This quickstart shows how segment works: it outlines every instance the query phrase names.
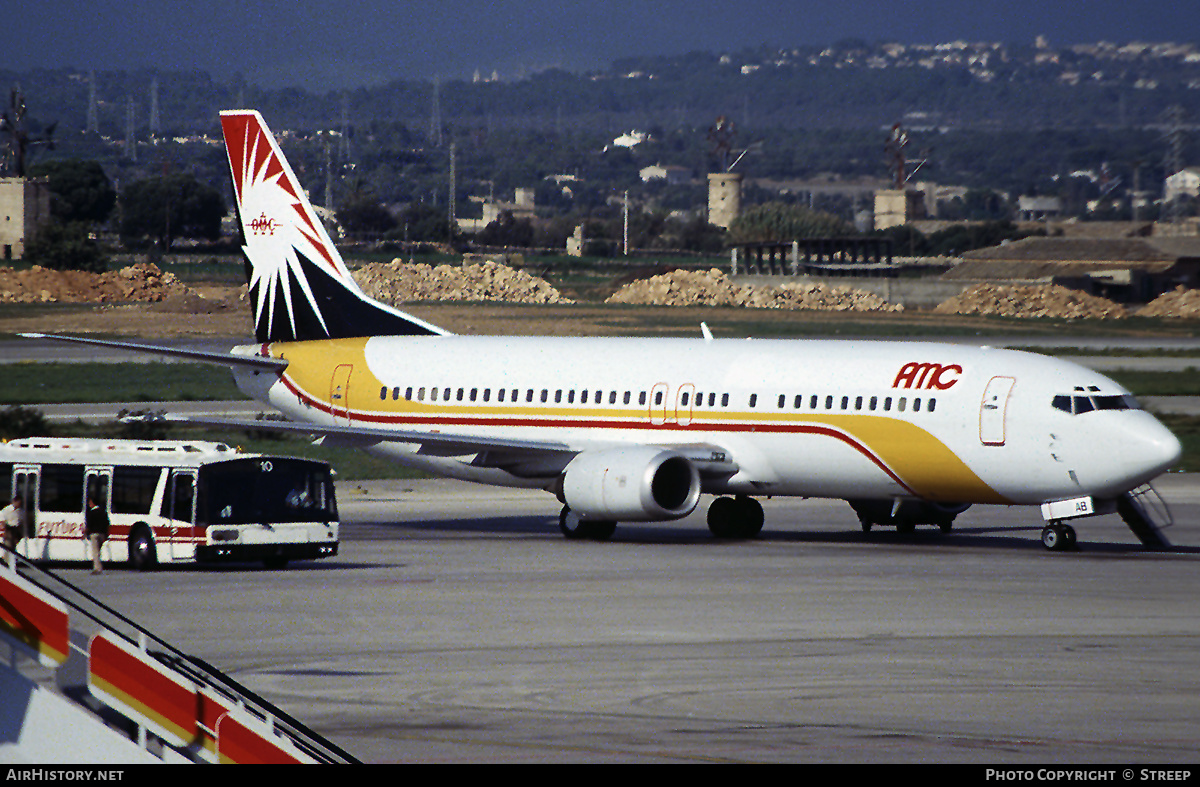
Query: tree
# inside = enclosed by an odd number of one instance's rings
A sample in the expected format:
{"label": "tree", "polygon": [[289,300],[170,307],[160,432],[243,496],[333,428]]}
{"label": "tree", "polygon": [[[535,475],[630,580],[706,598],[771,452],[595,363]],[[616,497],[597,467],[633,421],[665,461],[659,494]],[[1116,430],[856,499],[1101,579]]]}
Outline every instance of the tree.
{"label": "tree", "polygon": [[94,161],[86,161],[75,159],[63,159],[39,163],[30,168],[31,177],[46,178],[52,197],[51,210],[55,219],[64,222],[102,223],[108,219],[116,202],[116,192],[100,164]]}
{"label": "tree", "polygon": [[362,191],[355,191],[336,210],[337,219],[347,233],[381,235],[394,229],[397,223],[395,218],[379,201]]}
{"label": "tree", "polygon": [[531,222],[527,219],[516,219],[510,211],[505,210],[500,212],[497,219],[488,224],[477,236],[478,243],[488,246],[527,247],[533,243],[534,231]]}
{"label": "tree", "polygon": [[775,202],[770,202],[748,209],[731,224],[729,231],[730,244],[753,242],[786,242],[801,238],[818,237],[835,237],[855,234],[853,228],[843,220],[831,214],[802,206]]}
{"label": "tree", "polygon": [[195,237],[215,240],[219,238],[221,221],[226,212],[224,200],[219,191],[197,181],[191,174],[172,174],[134,182],[121,195],[122,217],[120,232],[124,240],[147,236],[155,240],[162,251],[170,249],[175,239],[181,237]]}
{"label": "tree", "polygon": [[55,270],[80,270],[96,273],[107,271],[107,259],[97,243],[90,236],[87,225],[81,222],[66,223],[51,223],[42,228],[37,235],[25,248],[24,259],[32,264]]}
{"label": "tree", "polygon": [[413,203],[402,211],[397,220],[398,226],[389,233],[389,237],[414,242],[449,242],[449,215],[446,210],[423,203]]}

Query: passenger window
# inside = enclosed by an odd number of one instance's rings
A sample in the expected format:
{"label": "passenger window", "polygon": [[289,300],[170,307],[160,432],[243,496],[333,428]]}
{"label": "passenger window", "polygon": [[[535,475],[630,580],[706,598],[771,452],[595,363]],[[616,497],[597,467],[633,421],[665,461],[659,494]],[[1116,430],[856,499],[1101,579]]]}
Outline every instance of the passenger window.
{"label": "passenger window", "polygon": [[385,400],[387,395],[387,387],[385,386],[381,388],[380,394],[380,398],[381,400]]}
{"label": "passenger window", "polygon": [[786,394],[780,394],[778,398],[777,407],[782,410],[785,406],[786,400]]}
{"label": "passenger window", "polygon": [[919,397],[914,399],[913,404],[912,410],[915,412],[919,412],[921,408],[921,400]]}
{"label": "passenger window", "polygon": [[413,397],[413,387],[407,387],[405,394],[405,400],[411,401]]}
{"label": "passenger window", "polygon": [[904,412],[906,408],[906,397],[899,397],[897,404],[897,408],[899,412]]}
{"label": "passenger window", "polygon": [[681,397],[681,405],[685,407],[688,405],[689,398],[689,394],[686,392],[684,392]]}
{"label": "passenger window", "polygon": [[840,404],[840,410],[844,410],[848,409],[849,397],[847,396],[842,396]]}
{"label": "passenger window", "polygon": [[724,393],[726,394],[722,394],[721,403],[721,407],[729,407],[729,393]]}
{"label": "passenger window", "polygon": [[421,386],[418,390],[418,401],[424,401],[425,397],[425,388]]}
{"label": "passenger window", "polygon": [[505,402],[505,394],[506,393],[505,389],[498,389],[498,402]]}
{"label": "passenger window", "polygon": [[580,397],[580,404],[588,404],[588,399],[589,391],[586,389],[582,389]]}
{"label": "passenger window", "polygon": [[710,392],[708,395],[708,407],[713,409],[715,402],[715,398],[716,394]]}
{"label": "passenger window", "polygon": [[796,395],[793,402],[793,409],[800,409],[802,405],[803,397],[802,395]]}
{"label": "passenger window", "polygon": [[545,403],[548,401],[549,395],[548,389],[542,389],[540,397],[540,402]]}
{"label": "passenger window", "polygon": [[657,406],[662,404],[663,400],[663,393],[661,390],[655,392],[655,399],[654,404]]}
{"label": "passenger window", "polygon": [[892,397],[886,397],[884,401],[884,408],[883,408],[885,412],[889,412],[891,410],[892,402]]}
{"label": "passenger window", "polygon": [[430,394],[431,392],[431,401],[435,403],[438,399],[438,395],[439,389],[435,388],[432,388]]}
{"label": "passenger window", "polygon": [[855,402],[855,410],[861,410],[863,403],[863,396],[857,396]]}
{"label": "passenger window", "polygon": [[819,397],[816,395],[812,395],[810,398],[809,409],[816,410],[818,406]]}
{"label": "passenger window", "polygon": [[624,392],[623,402],[625,405],[629,405],[631,401],[631,392],[629,391]]}
{"label": "passenger window", "polygon": [[612,405],[616,404],[617,393],[616,391],[611,391],[609,397],[609,404]]}
{"label": "passenger window", "polygon": [[927,403],[927,412],[934,412],[936,405],[936,399],[930,398]]}
{"label": "passenger window", "polygon": [[392,400],[399,400],[400,396],[400,391],[399,387],[394,387],[392,393]]}
{"label": "passenger window", "polygon": [[869,409],[874,412],[877,408],[878,401],[878,397],[872,396],[869,402]]}
{"label": "passenger window", "polygon": [[749,398],[749,407],[752,408],[756,407],[757,394],[751,394]]}

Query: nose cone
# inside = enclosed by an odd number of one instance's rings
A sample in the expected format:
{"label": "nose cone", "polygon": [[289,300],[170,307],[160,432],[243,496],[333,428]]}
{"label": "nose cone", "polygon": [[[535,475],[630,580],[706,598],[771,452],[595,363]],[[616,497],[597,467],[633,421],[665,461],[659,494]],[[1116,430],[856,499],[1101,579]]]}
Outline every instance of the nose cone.
{"label": "nose cone", "polygon": [[1117,458],[1127,470],[1130,481],[1135,486],[1140,485],[1167,471],[1178,463],[1182,455],[1182,446],[1178,438],[1163,425],[1147,413],[1143,418],[1138,418],[1126,431],[1122,441],[1123,445]]}

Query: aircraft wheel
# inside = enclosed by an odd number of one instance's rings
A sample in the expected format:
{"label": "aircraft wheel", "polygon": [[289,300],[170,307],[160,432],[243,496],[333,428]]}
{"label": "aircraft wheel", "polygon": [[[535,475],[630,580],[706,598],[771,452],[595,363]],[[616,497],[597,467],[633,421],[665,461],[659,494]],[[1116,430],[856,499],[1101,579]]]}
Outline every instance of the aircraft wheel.
{"label": "aircraft wheel", "polygon": [[1071,548],[1076,542],[1076,535],[1074,529],[1068,525],[1064,525],[1057,523],[1051,523],[1044,527],[1041,536],[1042,545],[1051,551],[1061,551]]}
{"label": "aircraft wheel", "polygon": [[568,540],[581,540],[585,539],[598,540],[605,540],[611,537],[615,531],[616,521],[584,520],[571,510],[568,506],[564,506],[560,512],[559,521],[560,530]]}
{"label": "aircraft wheel", "polygon": [[738,496],[734,501],[737,506],[738,512],[737,522],[738,526],[736,535],[740,538],[753,538],[761,532],[765,519],[764,511],[761,505],[756,499],[744,496]]}
{"label": "aircraft wheel", "polygon": [[736,530],[736,521],[738,512],[736,503],[732,498],[724,497],[717,497],[710,505],[707,512],[707,524],[713,536],[717,538],[731,538],[735,536]]}

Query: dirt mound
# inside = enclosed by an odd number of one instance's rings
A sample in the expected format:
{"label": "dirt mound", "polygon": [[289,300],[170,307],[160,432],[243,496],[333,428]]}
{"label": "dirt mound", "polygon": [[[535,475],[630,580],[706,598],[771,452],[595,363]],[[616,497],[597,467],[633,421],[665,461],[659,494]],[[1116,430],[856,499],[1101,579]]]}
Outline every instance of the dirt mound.
{"label": "dirt mound", "polygon": [[1138,311],[1138,316],[1194,319],[1200,317],[1200,290],[1191,290],[1179,285],[1175,290],[1163,294]]}
{"label": "dirt mound", "polygon": [[186,295],[190,290],[172,274],[163,272],[155,265],[148,263],[139,263],[122,269],[99,274],[77,271],[57,271],[36,266],[20,271],[0,267],[0,302],[17,303],[109,303],[134,301],[153,302]]}
{"label": "dirt mound", "polygon": [[544,304],[572,303],[546,281],[510,267],[491,261],[461,265],[407,264],[398,259],[388,263],[365,264],[351,274],[365,293],[375,299],[392,304],[416,301],[499,301]]}
{"label": "dirt mound", "polygon": [[1057,285],[1000,285],[983,283],[975,286],[936,307],[934,311],[941,314],[988,315],[1027,318],[1045,317],[1069,319],[1120,319],[1128,316],[1128,312],[1121,306],[1111,301]]}
{"label": "dirt mound", "polygon": [[736,306],[758,308],[829,310],[836,311],[903,311],[903,306],[890,304],[878,295],[844,286],[829,286],[818,283],[789,283],[777,286],[758,286],[737,284],[719,269],[714,268],[707,271],[693,271],[677,270],[628,284],[607,299],[605,303],[681,306]]}

